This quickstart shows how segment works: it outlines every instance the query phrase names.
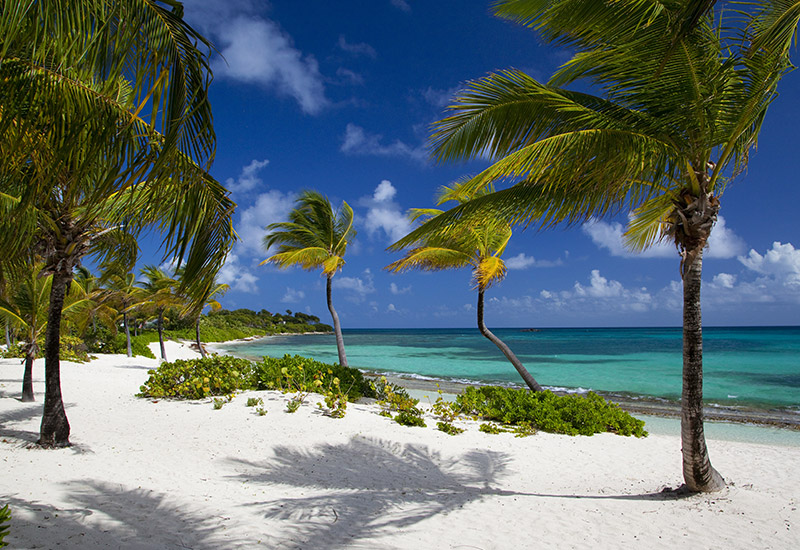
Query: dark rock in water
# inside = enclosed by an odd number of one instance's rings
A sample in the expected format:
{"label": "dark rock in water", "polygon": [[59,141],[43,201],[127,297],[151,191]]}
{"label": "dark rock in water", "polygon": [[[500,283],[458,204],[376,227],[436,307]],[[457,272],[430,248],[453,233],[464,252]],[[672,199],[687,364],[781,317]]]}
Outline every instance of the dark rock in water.
{"label": "dark rock in water", "polygon": [[526,329],[521,329],[521,332],[540,332],[540,329],[534,328],[524,328]]}

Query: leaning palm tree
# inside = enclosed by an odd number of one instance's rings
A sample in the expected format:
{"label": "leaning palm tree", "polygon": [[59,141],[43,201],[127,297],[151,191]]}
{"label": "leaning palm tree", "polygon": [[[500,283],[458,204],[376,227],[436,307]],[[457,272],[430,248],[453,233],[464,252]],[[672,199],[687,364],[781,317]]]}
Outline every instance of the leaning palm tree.
{"label": "leaning palm tree", "polygon": [[68,445],[70,428],[63,405],[60,386],[59,340],[63,303],[76,266],[88,254],[100,263],[114,256],[135,257],[135,236],[153,229],[163,235],[165,257],[184,261],[188,281],[200,287],[223,260],[234,239],[231,219],[233,206],[224,188],[207,174],[216,147],[207,92],[210,76],[207,55],[208,42],[182,20],[182,4],[173,0],[140,0],[48,2],[4,0],[0,9],[0,187],[0,249],[14,257],[32,249],[45,259],[45,272],[53,275],[45,349],[46,392],[39,443],[47,447]]}
{"label": "leaning palm tree", "polygon": [[[448,117],[436,123],[432,137],[433,154],[440,162],[490,156],[494,163],[468,184],[478,189],[499,180],[512,182],[512,186],[462,206],[440,219],[441,224],[488,208],[521,223],[546,226],[562,222],[575,223],[629,208],[635,212],[626,234],[632,248],[641,249],[660,239],[669,239],[678,246],[684,291],[683,375],[681,426],[684,480],[691,491],[713,491],[724,487],[724,480],[711,465],[704,436],[702,400],[702,340],[700,290],[703,251],[717,217],[725,185],[744,169],[779,80],[790,67],[786,46],[795,35],[798,17],[796,2],[754,1],[748,10],[714,11],[710,0],[586,2],[582,0],[501,0],[495,4],[495,14],[538,30],[545,40],[570,46],[577,52],[545,85],[517,70],[503,71],[470,83],[455,99]],[[566,87],[582,79],[600,92],[599,96],[570,90]]]}
{"label": "leaning palm tree", "polygon": [[[494,343],[511,363],[532,391],[542,391],[542,388],[509,347],[486,327],[484,320],[484,294],[489,287],[503,280],[507,271],[502,256],[512,235],[512,228],[505,219],[490,214],[477,218],[471,218],[441,230],[426,233],[424,223],[417,231],[418,239],[413,243],[407,243],[404,247],[413,246],[404,257],[388,265],[386,269],[393,272],[399,272],[415,269],[434,271],[471,266],[475,286],[478,292],[477,307],[477,324],[481,334]],[[439,196],[438,205],[454,200],[462,204],[478,195],[486,195],[485,191],[476,191],[471,194],[464,194],[463,184],[456,184],[452,188],[444,187]],[[431,220],[442,214],[440,209],[413,209],[410,214],[413,220]],[[391,245],[390,249],[399,249],[398,245]]]}
{"label": "leaning palm tree", "polygon": [[332,279],[337,272],[342,269],[347,245],[357,235],[353,226],[354,215],[352,209],[345,201],[339,210],[334,211],[330,202],[326,197],[315,191],[304,191],[296,202],[297,207],[289,213],[289,221],[270,224],[266,229],[271,232],[263,239],[266,250],[277,244],[278,252],[260,263],[273,263],[282,268],[297,266],[307,270],[321,269],[326,279],[326,294],[328,308],[332,317],[340,366],[347,366],[347,362],[339,318],[332,302]]}

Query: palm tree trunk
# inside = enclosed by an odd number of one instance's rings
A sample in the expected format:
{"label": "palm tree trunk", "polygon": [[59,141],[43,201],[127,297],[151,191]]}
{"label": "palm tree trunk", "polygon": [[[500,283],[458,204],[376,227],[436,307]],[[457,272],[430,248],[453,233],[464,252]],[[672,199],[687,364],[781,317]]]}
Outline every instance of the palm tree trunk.
{"label": "palm tree trunk", "polygon": [[23,376],[21,402],[31,402],[35,401],[33,389],[32,373],[35,357],[34,346],[30,343],[26,352],[24,374]]}
{"label": "palm tree trunk", "polygon": [[60,382],[60,335],[62,311],[66,293],[72,276],[71,267],[60,267],[53,273],[45,343],[45,394],[42,423],[41,422],[39,445],[48,448],[69,446],[70,427],[63,404]]}
{"label": "palm tree trunk", "polygon": [[485,289],[479,288],[478,294],[477,313],[477,319],[479,332],[497,346],[511,363],[523,379],[531,391],[538,392],[543,391],[543,389],[528,371],[508,346],[492,333],[486,326],[484,322],[484,295]]}
{"label": "palm tree trunk", "polygon": [[123,312],[123,323],[125,331],[126,338],[127,356],[132,358],[132,351],[130,330],[128,320],[127,312]]}
{"label": "palm tree trunk", "polygon": [[204,350],[201,342],[200,331],[200,318],[198,317],[195,324],[196,338],[196,342],[200,353],[202,358],[206,358],[206,354]]}
{"label": "palm tree trunk", "polygon": [[163,338],[163,310],[160,310],[158,315],[157,326],[159,338],[161,357],[162,361],[167,361],[164,339]]}
{"label": "palm tree trunk", "polygon": [[10,328],[9,324],[6,320],[5,325],[5,335],[6,349],[8,349],[11,347]]}
{"label": "palm tree trunk", "polygon": [[333,322],[336,341],[339,360],[339,364],[343,366],[348,366],[343,340],[339,318],[332,304],[332,276],[327,277],[326,291],[327,303]]}
{"label": "palm tree trunk", "polygon": [[683,280],[684,301],[683,306],[683,383],[681,407],[681,430],[684,479],[688,490],[698,492],[708,492],[720,490],[725,487],[724,479],[711,465],[704,436],[703,415],[703,375],[701,302],[700,298],[702,265],[702,247],[700,247],[690,266],[686,269]]}

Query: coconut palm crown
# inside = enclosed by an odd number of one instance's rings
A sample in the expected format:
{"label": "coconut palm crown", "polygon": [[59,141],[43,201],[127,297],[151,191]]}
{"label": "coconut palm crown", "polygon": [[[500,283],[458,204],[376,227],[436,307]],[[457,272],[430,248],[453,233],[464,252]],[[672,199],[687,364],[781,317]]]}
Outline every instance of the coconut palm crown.
{"label": "coconut palm crown", "polygon": [[[436,220],[440,226],[487,209],[504,215],[515,222],[543,227],[560,223],[579,223],[592,218],[629,210],[634,211],[625,236],[630,247],[638,251],[664,238],[676,243],[680,256],[680,273],[684,286],[684,347],[682,409],[683,473],[687,487],[694,491],[714,491],[724,486],[724,480],[711,465],[704,438],[702,404],[702,336],[700,306],[700,285],[703,253],[720,208],[720,200],[727,183],[744,170],[770,103],[776,98],[779,79],[792,67],[787,54],[800,17],[796,2],[752,1],[742,9],[722,9],[724,3],[705,0],[587,2],[583,0],[502,0],[494,3],[495,14],[536,30],[546,41],[571,47],[575,54],[544,84],[518,70],[501,71],[472,82],[454,98],[447,117],[435,123],[430,143],[435,160],[454,161],[490,156],[493,163],[466,185],[479,189],[499,181],[511,186],[457,207]],[[598,95],[568,89],[577,82]]]}
{"label": "coconut palm crown", "polygon": [[347,362],[339,318],[332,302],[332,280],[335,274],[342,269],[345,262],[344,257],[348,243],[354,239],[356,232],[353,226],[355,216],[352,209],[344,200],[341,208],[335,211],[328,198],[316,191],[307,190],[302,192],[296,202],[296,206],[289,214],[289,221],[273,223],[266,228],[270,233],[265,236],[263,242],[266,250],[278,244],[278,252],[264,260],[261,264],[273,263],[282,268],[298,266],[306,270],[321,270],[326,279],[326,290],[327,304],[333,320],[339,363],[347,367]]}
{"label": "coconut palm crown", "polygon": [[[426,222],[415,232],[419,237],[404,257],[384,268],[395,273],[415,269],[433,271],[471,267],[475,287],[478,291],[477,312],[477,321],[480,332],[500,349],[512,364],[531,390],[542,391],[541,387],[509,347],[487,328],[484,321],[484,294],[488,288],[504,279],[507,271],[502,255],[512,235],[512,228],[506,220],[488,213],[480,217],[468,218],[443,229],[436,229],[426,233],[425,229],[432,226]],[[451,201],[466,202],[477,195],[486,195],[488,190],[473,190],[472,195],[464,192],[464,183],[459,183],[451,187],[443,187],[438,198],[438,205]],[[410,213],[413,220],[431,220],[444,213],[440,209],[412,209]],[[395,244],[388,248],[395,249],[403,248]]]}

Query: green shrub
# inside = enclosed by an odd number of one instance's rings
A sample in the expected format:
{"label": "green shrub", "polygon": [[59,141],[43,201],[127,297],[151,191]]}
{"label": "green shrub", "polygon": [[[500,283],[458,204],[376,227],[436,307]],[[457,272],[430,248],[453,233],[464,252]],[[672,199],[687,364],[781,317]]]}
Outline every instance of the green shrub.
{"label": "green shrub", "polygon": [[6,522],[8,522],[11,518],[11,513],[9,508],[7,504],[2,508],[0,508],[0,547],[8,546],[8,542],[4,542],[5,535],[6,536],[10,533],[9,527]]}
{"label": "green shrub", "polygon": [[450,435],[456,435],[464,432],[464,429],[455,426],[451,423],[447,422],[443,422],[439,421],[441,422],[437,422],[437,430],[441,431]]}
{"label": "green shrub", "polygon": [[486,386],[478,388],[470,387],[457,397],[457,402],[465,413],[508,424],[523,425],[526,421],[531,428],[548,432],[572,435],[591,435],[595,433],[610,432],[621,435],[643,437],[648,434],[644,429],[644,422],[635,418],[614,404],[591,392],[584,396],[573,395],[559,396],[549,391],[534,392],[491,386]]}
{"label": "green shrub", "polygon": [[484,423],[479,426],[479,431],[485,433],[492,434],[496,434],[503,433],[507,431],[496,424],[492,423]]}
{"label": "green shrub", "polygon": [[214,355],[203,359],[181,360],[161,364],[157,369],[148,371],[150,377],[140,389],[140,396],[161,398],[166,397],[189,399],[199,399],[210,396],[228,395],[238,391],[253,388],[253,365],[249,360],[227,356]]}
{"label": "green shrub", "polygon": [[246,406],[249,407],[255,407],[263,405],[263,399],[261,398],[251,397],[247,399]]}
{"label": "green shrub", "polygon": [[332,384],[333,379],[338,378],[341,389],[349,401],[355,401],[363,396],[375,397],[374,391],[358,369],[332,364],[324,363],[297,355],[291,356],[287,354],[281,358],[263,357],[262,361],[254,365],[255,379],[256,388],[262,390],[298,391],[321,393],[326,394],[329,380]]}
{"label": "green shrub", "polygon": [[394,419],[397,423],[405,426],[418,427],[426,427],[426,424],[420,413],[416,414],[412,411],[405,410],[400,412],[396,415]]}

